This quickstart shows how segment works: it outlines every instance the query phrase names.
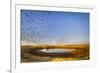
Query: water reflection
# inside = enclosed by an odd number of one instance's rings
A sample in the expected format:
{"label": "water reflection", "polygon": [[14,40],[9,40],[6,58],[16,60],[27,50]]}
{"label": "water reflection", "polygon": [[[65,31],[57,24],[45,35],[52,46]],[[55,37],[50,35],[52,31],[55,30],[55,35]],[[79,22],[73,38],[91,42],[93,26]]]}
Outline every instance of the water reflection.
{"label": "water reflection", "polygon": [[40,50],[41,52],[52,53],[59,53],[72,52],[76,50],[77,49],[62,49],[59,48],[55,49],[44,49]]}

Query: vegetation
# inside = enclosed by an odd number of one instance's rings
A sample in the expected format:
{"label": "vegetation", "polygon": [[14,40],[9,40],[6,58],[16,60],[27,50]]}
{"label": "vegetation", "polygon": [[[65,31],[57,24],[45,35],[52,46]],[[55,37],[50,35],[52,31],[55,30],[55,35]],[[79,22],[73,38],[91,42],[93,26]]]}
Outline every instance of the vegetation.
{"label": "vegetation", "polygon": [[[22,63],[25,62],[23,63],[28,62],[41,62],[56,61],[64,61],[79,60],[88,60],[89,58],[89,45],[87,44],[78,44],[80,45],[76,44],[78,45],[22,45],[21,48],[21,61]],[[37,52],[41,49],[45,49],[43,48],[48,49],[76,49],[76,51],[74,51],[66,53],[67,54],[71,54],[67,56],[58,56],[60,55],[56,56],[49,56],[45,54],[46,55],[42,55],[42,53],[41,52]]]}

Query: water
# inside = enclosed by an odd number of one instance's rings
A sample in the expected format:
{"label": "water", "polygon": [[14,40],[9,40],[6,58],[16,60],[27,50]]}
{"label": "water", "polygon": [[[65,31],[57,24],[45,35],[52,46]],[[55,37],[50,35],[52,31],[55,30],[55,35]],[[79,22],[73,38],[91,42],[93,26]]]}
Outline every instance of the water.
{"label": "water", "polygon": [[62,49],[58,48],[60,49],[56,48],[58,49],[44,49],[40,50],[40,51],[48,53],[58,53],[71,52],[77,50],[75,49]]}

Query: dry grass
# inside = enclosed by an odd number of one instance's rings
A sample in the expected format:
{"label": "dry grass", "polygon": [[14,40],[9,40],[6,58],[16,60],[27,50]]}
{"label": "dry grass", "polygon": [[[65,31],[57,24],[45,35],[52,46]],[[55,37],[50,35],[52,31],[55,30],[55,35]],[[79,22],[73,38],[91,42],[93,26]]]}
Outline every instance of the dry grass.
{"label": "dry grass", "polygon": [[47,49],[51,48],[49,49],[59,48],[57,49],[61,48],[65,48],[68,49],[66,48],[70,49],[74,49],[72,48],[77,49],[82,49],[89,48],[89,45],[87,44],[82,44],[84,45],[80,44],[82,45],[33,45],[35,46],[31,45],[22,45],[21,48],[31,48],[35,49],[33,48],[37,49],[44,48],[49,48]]}
{"label": "dry grass", "polygon": [[[88,60],[89,58],[89,45],[87,44],[78,44],[80,45],[76,44],[78,45],[33,45],[35,46],[31,45],[22,45],[21,48],[21,60],[22,64],[24,61],[24,63],[31,62],[41,62],[56,61],[63,61],[78,60]],[[56,56],[58,57],[44,56],[36,55],[33,53],[31,52],[34,50],[38,51],[36,50],[39,49],[37,50],[41,49],[45,49],[43,48],[50,49],[60,49],[58,48],[63,49],[63,48],[66,49],[76,49],[76,51],[70,52],[68,53],[72,55],[69,56],[63,57]]]}

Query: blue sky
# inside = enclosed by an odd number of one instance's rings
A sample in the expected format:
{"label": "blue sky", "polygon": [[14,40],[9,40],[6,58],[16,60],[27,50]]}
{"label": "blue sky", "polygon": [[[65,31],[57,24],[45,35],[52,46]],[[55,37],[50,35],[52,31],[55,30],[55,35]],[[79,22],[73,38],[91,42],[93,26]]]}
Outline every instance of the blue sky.
{"label": "blue sky", "polygon": [[46,11],[30,10],[21,10],[21,38],[22,43],[25,42],[25,43],[29,42],[39,44],[63,44],[61,43],[66,44],[70,44],[85,43],[89,43],[89,13],[84,13],[80,12],[82,13],[76,12],[62,12],[50,11]]}

